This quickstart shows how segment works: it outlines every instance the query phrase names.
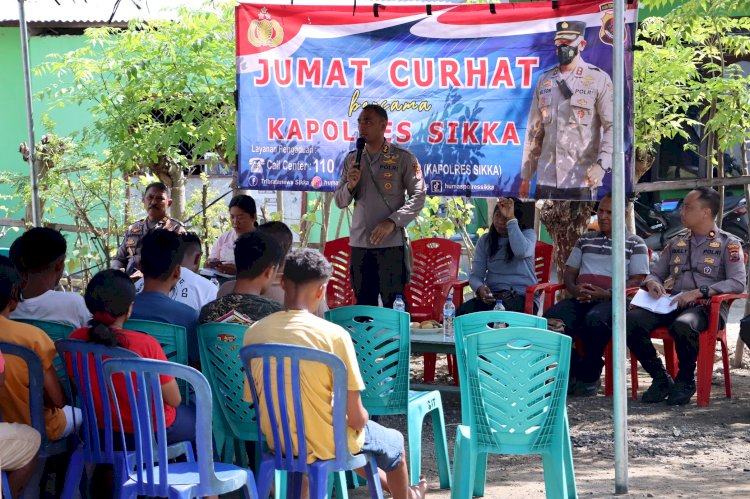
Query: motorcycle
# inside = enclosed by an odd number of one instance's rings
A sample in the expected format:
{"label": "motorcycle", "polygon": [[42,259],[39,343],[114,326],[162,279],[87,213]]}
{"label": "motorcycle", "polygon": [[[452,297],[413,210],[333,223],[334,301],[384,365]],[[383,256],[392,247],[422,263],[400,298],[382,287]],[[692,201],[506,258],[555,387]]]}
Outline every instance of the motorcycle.
{"label": "motorcycle", "polygon": [[[646,199],[642,198],[634,202],[634,209],[636,233],[642,237],[652,252],[652,262],[657,261],[661,251],[670,239],[687,231],[682,225],[680,217],[680,210],[683,200],[666,200],[648,205]],[[727,193],[725,197],[724,208],[722,219],[722,229],[736,236],[742,241],[743,249],[747,252],[749,245],[748,218],[747,199]]]}

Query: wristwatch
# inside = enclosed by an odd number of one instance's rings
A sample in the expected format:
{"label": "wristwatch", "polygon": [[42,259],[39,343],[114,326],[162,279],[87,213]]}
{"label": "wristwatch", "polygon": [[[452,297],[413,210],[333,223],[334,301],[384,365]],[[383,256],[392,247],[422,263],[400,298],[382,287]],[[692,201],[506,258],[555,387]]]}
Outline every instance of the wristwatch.
{"label": "wristwatch", "polygon": [[701,292],[703,298],[707,299],[708,297],[709,299],[709,287],[705,285],[703,285],[699,287],[699,291]]}

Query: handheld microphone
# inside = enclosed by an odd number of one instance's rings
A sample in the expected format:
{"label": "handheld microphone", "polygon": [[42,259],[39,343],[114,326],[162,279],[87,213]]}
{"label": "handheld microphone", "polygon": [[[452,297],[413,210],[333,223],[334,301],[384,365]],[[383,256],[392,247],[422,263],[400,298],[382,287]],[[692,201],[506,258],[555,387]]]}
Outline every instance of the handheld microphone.
{"label": "handheld microphone", "polygon": [[358,168],[359,166],[364,148],[366,143],[366,139],[362,137],[359,137],[356,142],[356,149],[357,149],[355,165],[356,164]]}

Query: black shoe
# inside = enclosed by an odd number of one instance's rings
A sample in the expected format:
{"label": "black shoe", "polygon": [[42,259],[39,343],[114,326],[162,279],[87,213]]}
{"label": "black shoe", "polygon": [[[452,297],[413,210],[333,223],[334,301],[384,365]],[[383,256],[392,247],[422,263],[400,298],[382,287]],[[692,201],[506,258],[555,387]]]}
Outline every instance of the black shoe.
{"label": "black shoe", "polygon": [[567,395],[573,395],[575,392],[578,385],[578,382],[575,376],[570,376],[569,379],[567,391]]}
{"label": "black shoe", "polygon": [[690,382],[686,382],[678,379],[674,384],[669,394],[667,401],[667,405],[687,405],[696,391],[696,385],[694,381]]}
{"label": "black shoe", "polygon": [[647,403],[658,403],[664,401],[669,395],[674,385],[672,378],[666,372],[661,375],[654,378],[650,387],[642,396],[641,401]]}
{"label": "black shoe", "polygon": [[594,381],[590,382],[579,381],[575,389],[574,394],[576,396],[588,397],[592,396],[596,396],[601,386],[601,379],[599,378]]}

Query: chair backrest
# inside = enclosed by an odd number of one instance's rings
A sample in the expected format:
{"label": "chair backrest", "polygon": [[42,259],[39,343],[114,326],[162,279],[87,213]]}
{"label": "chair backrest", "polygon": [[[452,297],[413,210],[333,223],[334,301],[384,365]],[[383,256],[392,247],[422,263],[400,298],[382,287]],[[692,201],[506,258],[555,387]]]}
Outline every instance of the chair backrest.
{"label": "chair backrest", "polygon": [[[169,497],[169,458],[160,375],[174,376],[188,384],[195,393],[196,418],[195,429],[196,452],[199,472],[196,481],[200,484],[196,496],[210,495],[218,481],[214,471],[212,436],[212,409],[211,390],[205,377],[198,371],[188,366],[175,363],[142,358],[105,360],[102,365],[118,416],[119,422],[122,426],[121,406],[129,406],[133,417],[134,433],[133,445],[128,446],[124,433],[121,433],[123,447],[132,453],[129,462],[129,478],[135,482],[136,495]],[[113,381],[113,376],[123,376],[127,392],[127,400],[118,400]],[[158,475],[154,472],[158,467]]]}
{"label": "chair backrest", "polygon": [[11,356],[19,357],[26,365],[28,370],[29,390],[29,416],[28,420],[33,428],[41,434],[40,457],[45,457],[57,453],[56,443],[48,440],[45,423],[44,412],[44,391],[43,378],[44,374],[41,362],[36,353],[32,350],[23,346],[7,342],[0,342],[0,350],[4,357]]}
{"label": "chair backrest", "polygon": [[[304,347],[279,344],[260,344],[243,347],[240,353],[250,385],[254,404],[261,411],[267,411],[272,432],[273,447],[275,451],[273,456],[275,469],[304,473],[307,469],[307,449],[304,424],[296,424],[296,439],[290,421],[304,421],[304,414],[301,397],[301,376],[300,363],[322,363],[330,370],[332,381],[331,403],[333,419],[333,433],[336,455],[328,471],[347,470],[347,461],[352,459],[347,442],[346,404],[347,394],[347,373],[345,365],[341,359],[330,353]],[[263,384],[262,389],[263,401],[259,401],[259,390],[251,366],[255,365],[255,372],[262,372]],[[260,429],[261,417],[258,417],[258,434],[265,438]],[[297,457],[287,450],[297,448]],[[278,405],[274,405],[274,399],[278,401]]]}
{"label": "chair backrest", "polygon": [[[62,339],[67,339],[74,330],[74,326],[62,322],[31,319],[12,319],[14,320],[31,325],[43,330],[50,338],[53,342]],[[61,358],[57,357],[54,362],[55,369],[64,387],[68,384],[67,375],[67,371]]]}
{"label": "chair backrest", "polygon": [[[433,314],[435,302],[444,300],[449,288],[449,284],[457,280],[461,254],[461,244],[450,240],[439,238],[427,238],[412,241],[413,264],[410,280],[405,289],[405,298],[409,305],[409,310],[412,316],[438,319]],[[446,284],[446,287],[436,287],[437,284]]]}
{"label": "chair backrest", "polygon": [[[114,463],[113,428],[113,415],[117,411],[112,407],[102,365],[103,361],[109,358],[140,358],[138,354],[124,348],[106,346],[80,340],[64,339],[55,343],[59,355],[68,365],[72,389],[83,415],[82,427],[84,460],[88,462],[105,463]],[[94,399],[100,400],[101,414],[97,414]]]}
{"label": "chair backrest", "polygon": [[462,422],[470,427],[479,452],[495,449],[505,453],[541,453],[562,437],[564,431],[566,398],[572,338],[543,329],[517,327],[502,328],[463,336],[464,352],[457,354],[462,382]]}
{"label": "chair backrest", "polygon": [[198,331],[198,337],[202,371],[207,378],[214,394],[214,401],[219,407],[229,428],[236,438],[258,441],[256,414],[253,404],[246,402],[243,397],[245,377],[240,352],[247,326],[240,324],[207,323],[199,326]]}
{"label": "chair backrest", "polygon": [[550,279],[552,267],[553,245],[543,242],[537,240],[535,248],[535,274],[539,283],[548,283]]}
{"label": "chair backrest", "polygon": [[402,413],[408,402],[410,371],[410,343],[409,314],[395,310],[379,307],[358,305],[326,311],[326,319],[346,329],[352,338],[361,374],[365,383],[365,390],[361,393],[363,405],[372,413],[378,415],[393,413]]}
{"label": "chair backrest", "polygon": [[328,282],[326,290],[326,304],[331,309],[356,304],[356,297],[353,290],[350,267],[351,263],[351,252],[349,236],[325,242],[323,253],[326,258],[331,264],[333,268],[332,274]]}

